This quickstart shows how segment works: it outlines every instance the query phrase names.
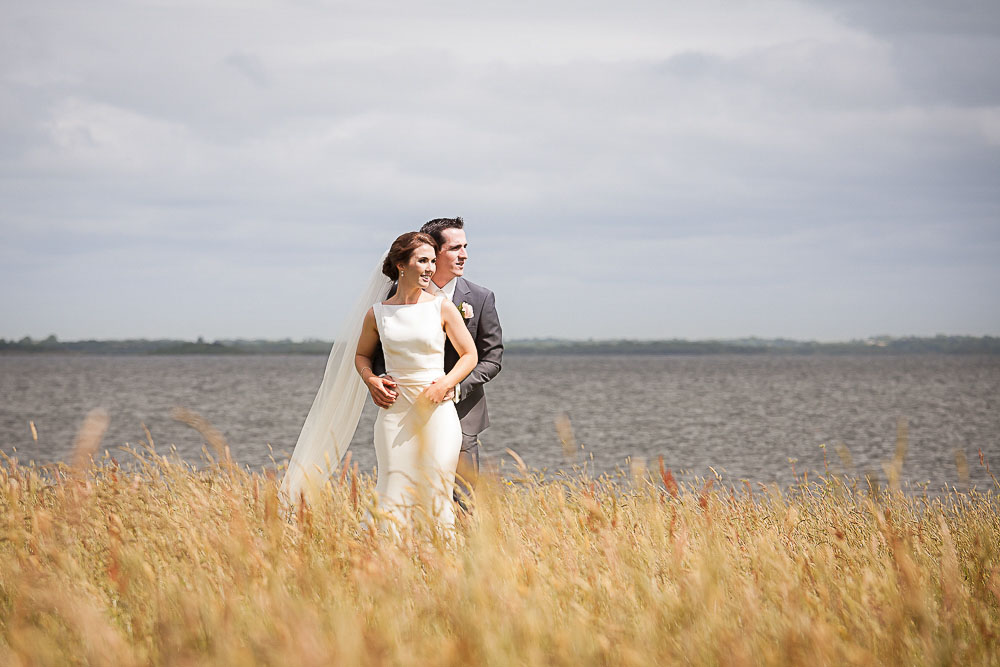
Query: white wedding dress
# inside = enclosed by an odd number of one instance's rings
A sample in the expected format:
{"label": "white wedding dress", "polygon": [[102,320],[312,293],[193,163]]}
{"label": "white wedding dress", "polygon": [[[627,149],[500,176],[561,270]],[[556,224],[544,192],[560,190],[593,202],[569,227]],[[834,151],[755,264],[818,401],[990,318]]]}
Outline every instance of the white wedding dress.
{"label": "white wedding dress", "polygon": [[445,299],[440,296],[431,301],[399,305],[376,303],[373,308],[385,360],[386,373],[397,381],[398,398],[390,408],[379,410],[374,429],[374,442],[377,459],[376,504],[378,514],[386,514],[404,525],[409,525],[416,511],[431,516],[443,527],[452,527],[455,519],[453,496],[455,476],[462,440],[461,426],[454,403],[448,400],[436,405],[421,396],[421,392],[436,379],[444,375],[444,354],[446,334],[442,326],[441,309]]}

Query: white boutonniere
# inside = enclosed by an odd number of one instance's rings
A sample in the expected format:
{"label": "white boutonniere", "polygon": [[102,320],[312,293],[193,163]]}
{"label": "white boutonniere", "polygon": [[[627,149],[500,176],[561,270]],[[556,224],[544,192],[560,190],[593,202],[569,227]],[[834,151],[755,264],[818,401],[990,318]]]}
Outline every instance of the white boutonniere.
{"label": "white boutonniere", "polygon": [[459,307],[459,310],[465,320],[468,320],[472,318],[474,314],[473,307],[466,302],[462,302]]}

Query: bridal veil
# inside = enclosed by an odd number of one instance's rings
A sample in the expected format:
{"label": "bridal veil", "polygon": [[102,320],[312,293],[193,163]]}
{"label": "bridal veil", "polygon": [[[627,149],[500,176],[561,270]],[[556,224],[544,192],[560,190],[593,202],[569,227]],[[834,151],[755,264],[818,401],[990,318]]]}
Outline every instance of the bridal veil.
{"label": "bridal veil", "polygon": [[347,450],[359,422],[362,409],[370,393],[355,369],[355,354],[366,312],[375,303],[385,298],[392,283],[382,272],[384,253],[375,270],[368,280],[352,309],[346,314],[340,334],[336,339],[331,350],[322,382],[302,428],[281,484],[281,491],[286,501],[295,503],[304,492],[307,501],[313,502]]}

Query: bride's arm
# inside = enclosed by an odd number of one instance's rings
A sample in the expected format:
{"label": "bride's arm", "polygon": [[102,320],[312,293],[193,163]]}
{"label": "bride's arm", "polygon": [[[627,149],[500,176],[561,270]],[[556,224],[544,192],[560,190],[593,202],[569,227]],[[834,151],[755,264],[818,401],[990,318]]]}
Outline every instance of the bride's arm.
{"label": "bride's arm", "polygon": [[[372,360],[379,337],[373,308],[369,308],[365,316],[355,355],[355,368],[368,388],[374,400],[382,407],[386,407],[391,404],[395,398],[395,393],[388,389],[385,383],[386,379],[375,374],[372,369]],[[386,404],[382,405],[376,397],[381,397]]]}
{"label": "bride's arm", "polygon": [[459,356],[458,360],[452,370],[425,390],[425,394],[433,403],[441,403],[448,391],[452,389],[472,371],[478,362],[478,357],[474,341],[459,312],[453,303],[446,300],[442,305],[442,321],[446,333],[448,337]]}

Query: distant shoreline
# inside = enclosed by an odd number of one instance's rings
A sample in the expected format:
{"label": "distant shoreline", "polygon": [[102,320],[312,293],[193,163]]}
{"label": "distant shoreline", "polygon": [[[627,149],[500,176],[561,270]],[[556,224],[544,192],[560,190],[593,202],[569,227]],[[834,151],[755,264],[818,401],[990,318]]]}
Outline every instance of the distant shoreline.
{"label": "distant shoreline", "polygon": [[[592,355],[841,355],[849,354],[872,355],[924,354],[1000,355],[1000,337],[947,336],[940,335],[933,337],[880,337],[842,342],[822,342],[751,338],[731,340],[607,340],[525,339],[505,341],[505,352],[510,354],[541,355],[581,354]],[[294,341],[247,340],[236,339],[207,342],[201,339],[194,341],[159,339],[60,341],[51,336],[43,340],[22,339],[18,341],[0,339],[0,353],[47,353],[103,355],[273,355],[282,354],[327,355],[333,342],[320,340]]]}

